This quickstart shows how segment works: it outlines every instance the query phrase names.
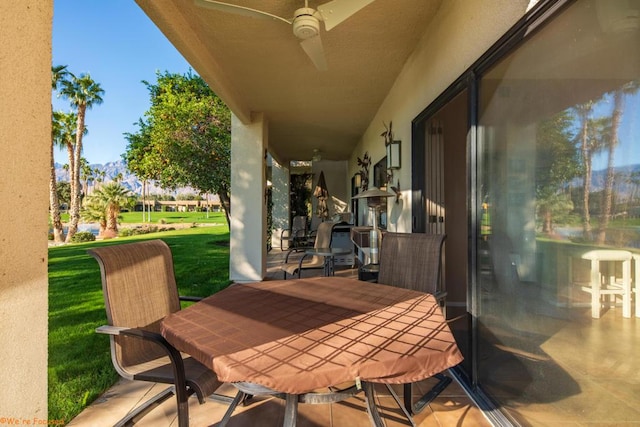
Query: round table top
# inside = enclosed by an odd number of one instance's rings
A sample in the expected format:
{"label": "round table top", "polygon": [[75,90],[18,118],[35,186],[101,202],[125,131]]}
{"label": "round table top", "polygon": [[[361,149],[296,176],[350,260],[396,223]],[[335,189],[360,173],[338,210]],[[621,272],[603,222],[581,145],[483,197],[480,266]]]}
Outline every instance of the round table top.
{"label": "round table top", "polygon": [[340,277],[317,277],[232,285],[199,302],[166,317],[161,324],[161,334],[179,350],[189,354],[216,373],[222,382],[251,382],[282,393],[300,394],[354,381],[357,377],[364,381],[401,384],[422,380],[461,362],[462,356],[434,296],[416,291]]}

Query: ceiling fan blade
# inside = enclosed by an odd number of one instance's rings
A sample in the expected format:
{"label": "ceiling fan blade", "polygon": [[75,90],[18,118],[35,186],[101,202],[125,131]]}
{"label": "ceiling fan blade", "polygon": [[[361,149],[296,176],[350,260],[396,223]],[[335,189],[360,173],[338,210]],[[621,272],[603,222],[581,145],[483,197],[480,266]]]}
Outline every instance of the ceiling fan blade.
{"label": "ceiling fan blade", "polygon": [[347,19],[358,11],[374,1],[375,0],[333,0],[318,6],[318,10],[322,16],[325,26],[325,30],[328,31]]}
{"label": "ceiling fan blade", "polygon": [[323,71],[327,71],[327,65],[322,44],[321,40],[319,35],[302,40],[300,44],[315,66],[318,70]]}
{"label": "ceiling fan blade", "polygon": [[238,5],[212,0],[194,0],[196,5],[224,12],[253,17],[254,18],[279,20],[291,25],[293,21],[266,12]]}

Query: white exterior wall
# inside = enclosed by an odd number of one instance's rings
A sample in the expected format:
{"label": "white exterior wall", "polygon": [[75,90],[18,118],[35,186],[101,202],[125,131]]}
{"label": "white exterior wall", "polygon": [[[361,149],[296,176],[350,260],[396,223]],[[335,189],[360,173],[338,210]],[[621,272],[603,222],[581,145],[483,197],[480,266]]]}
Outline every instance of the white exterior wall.
{"label": "white exterior wall", "polygon": [[266,150],[268,146],[267,127],[266,121],[262,114],[256,114],[251,123],[245,125],[232,113],[231,170],[231,207],[230,230],[230,280],[241,283],[260,281],[266,276],[266,257],[267,251],[266,238],[266,205],[265,201],[266,179]]}
{"label": "white exterior wall", "polygon": [[351,157],[348,177],[358,172],[357,159],[368,152],[373,162],[369,170],[370,187],[373,185],[373,165],[385,155],[384,139],[379,135],[385,130],[382,123],[393,122],[394,140],[401,140],[401,169],[394,171],[394,185],[399,179],[402,192],[400,205],[388,203],[388,216],[392,232],[411,232],[411,121],[465,71],[505,33],[536,2],[528,0],[489,0],[477,1],[445,0],[442,4],[434,20],[428,27],[412,56],[407,61],[403,69]]}
{"label": "white exterior wall", "polygon": [[0,214],[3,223],[0,237],[0,425],[15,419],[19,423],[47,423],[47,376],[48,276],[47,265],[48,199],[51,133],[51,39],[53,8],[52,0],[0,1],[0,70],[0,142],[2,149],[0,160]]}

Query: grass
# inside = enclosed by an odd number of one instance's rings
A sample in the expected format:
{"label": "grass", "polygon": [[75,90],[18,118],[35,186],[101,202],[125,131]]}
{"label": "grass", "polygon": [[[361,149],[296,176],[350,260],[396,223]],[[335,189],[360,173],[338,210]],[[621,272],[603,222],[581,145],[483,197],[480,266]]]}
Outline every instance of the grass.
{"label": "grass", "polygon": [[199,227],[79,244],[51,247],[49,251],[49,331],[48,394],[49,418],[69,421],[115,382],[118,377],[111,364],[108,337],[94,333],[95,328],[106,323],[106,317],[101,287],[99,266],[96,261],[86,254],[86,250],[93,247],[160,238],[170,246],[173,254],[176,278],[180,295],[208,296],[228,286],[229,251],[228,247],[229,235],[228,229],[225,224],[218,227]]}
{"label": "grass", "polygon": [[[224,213],[218,212],[209,213],[208,218],[206,212],[151,212],[151,224],[157,224],[161,222],[168,224],[193,223],[211,223],[226,224],[226,219]],[[122,217],[121,224],[133,223],[143,223],[142,212],[126,212],[121,213]]]}
{"label": "grass", "polygon": [[[151,212],[151,224],[157,224],[161,222],[166,224],[197,223],[207,223],[226,224],[226,219],[224,213],[220,212],[213,212],[208,214],[205,212]],[[120,224],[140,223],[144,223],[142,212],[121,212],[122,218]],[[63,222],[69,222],[69,214],[64,212],[61,216]],[[147,217],[148,213],[144,215]]]}

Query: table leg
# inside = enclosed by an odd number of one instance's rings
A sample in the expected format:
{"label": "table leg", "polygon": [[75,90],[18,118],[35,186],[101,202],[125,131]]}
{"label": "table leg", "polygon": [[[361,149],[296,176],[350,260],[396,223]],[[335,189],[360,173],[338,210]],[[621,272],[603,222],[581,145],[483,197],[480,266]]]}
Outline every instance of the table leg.
{"label": "table leg", "polygon": [[292,394],[286,394],[286,402],[284,420],[283,427],[296,427],[297,417],[298,395]]}
{"label": "table leg", "polygon": [[622,262],[623,270],[623,284],[622,282],[623,290],[623,317],[627,318],[631,318],[631,260],[626,260]]}
{"label": "table leg", "polygon": [[601,286],[600,281],[600,267],[598,258],[591,260],[591,269],[590,278],[592,290],[591,300],[592,310],[592,318],[600,318],[601,305],[600,286]]}
{"label": "table leg", "polygon": [[371,382],[362,382],[362,387],[364,391],[367,410],[371,422],[374,427],[386,427],[380,416],[375,400],[374,390],[374,386]]}
{"label": "table leg", "polygon": [[219,422],[218,427],[225,427],[229,421],[232,414],[239,403],[245,398],[246,394],[242,391],[238,391],[224,415],[221,421]]}
{"label": "table leg", "polygon": [[635,283],[634,287],[635,291],[635,316],[640,317],[640,255],[633,255],[635,272]]}

